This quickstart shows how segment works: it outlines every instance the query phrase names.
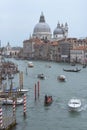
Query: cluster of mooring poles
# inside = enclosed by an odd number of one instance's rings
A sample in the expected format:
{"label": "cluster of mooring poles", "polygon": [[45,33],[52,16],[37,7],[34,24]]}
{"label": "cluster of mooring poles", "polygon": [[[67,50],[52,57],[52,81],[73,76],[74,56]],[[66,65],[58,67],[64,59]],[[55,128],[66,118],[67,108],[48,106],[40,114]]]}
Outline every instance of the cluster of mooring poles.
{"label": "cluster of mooring poles", "polygon": [[[12,111],[10,110],[12,109],[8,107],[8,108],[10,112],[9,113],[11,114],[4,114],[7,113],[7,110],[3,111],[5,110],[3,109],[1,104],[0,109],[0,130],[9,130],[14,126],[16,125],[16,100],[13,100]],[[26,94],[24,94],[23,99],[23,115],[26,116]]]}
{"label": "cluster of mooring poles", "polygon": [[0,107],[0,130],[9,130],[14,126],[16,125],[16,118],[15,114],[16,116],[15,111],[15,105],[14,104],[16,103],[13,103],[13,112],[12,114],[10,110],[10,114],[5,114],[6,110],[5,113],[1,106]]}

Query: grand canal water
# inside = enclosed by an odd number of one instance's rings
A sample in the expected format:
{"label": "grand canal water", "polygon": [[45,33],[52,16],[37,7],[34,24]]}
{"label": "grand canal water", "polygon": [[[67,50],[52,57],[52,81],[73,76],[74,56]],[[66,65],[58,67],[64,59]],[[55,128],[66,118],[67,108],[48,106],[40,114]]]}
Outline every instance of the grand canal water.
{"label": "grand canal water", "polygon": [[[18,64],[20,70],[23,71],[24,77],[24,88],[28,88],[29,90],[29,92],[27,94],[27,107],[26,118],[24,118],[23,113],[23,106],[18,106],[16,112],[17,125],[12,130],[59,130],[87,130],[87,68],[82,68],[81,64],[77,66],[82,69],[81,70],[81,71],[77,73],[69,72],[65,72],[64,73],[63,68],[69,68],[73,67],[68,64],[64,63],[59,63],[40,61],[33,61],[34,65],[34,67],[32,68],[27,68],[27,70],[28,74],[26,76],[26,69],[28,61],[23,60],[16,60],[12,59],[14,62]],[[67,104],[70,98],[73,98],[71,97],[76,97],[81,99],[82,103],[82,107],[81,108],[78,112],[70,112],[68,108]],[[49,105],[48,107],[44,106],[44,98],[45,94],[52,95],[53,99],[53,102],[50,107]],[[35,102],[34,97],[34,89],[35,83],[37,84],[38,80],[40,83],[40,95]],[[66,76],[67,80],[66,82],[60,82],[57,80],[57,76],[61,75],[59,74],[63,74]],[[37,77],[38,73],[39,74],[42,73],[46,76],[46,79],[44,80],[39,80]],[[17,85],[18,85],[19,81],[17,75],[14,80],[14,84]],[[50,68],[46,66],[50,64],[51,66],[51,68]]]}

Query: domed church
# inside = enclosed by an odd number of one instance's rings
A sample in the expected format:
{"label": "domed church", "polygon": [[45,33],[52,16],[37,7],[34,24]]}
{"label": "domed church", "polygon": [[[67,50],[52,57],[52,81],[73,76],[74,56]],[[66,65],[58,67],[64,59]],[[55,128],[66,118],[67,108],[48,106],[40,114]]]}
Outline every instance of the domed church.
{"label": "domed church", "polygon": [[39,23],[36,24],[33,31],[33,38],[37,38],[35,37],[42,39],[46,39],[50,40],[52,36],[50,27],[49,26],[45,21],[45,17],[44,16],[42,12],[40,18]]}
{"label": "domed church", "polygon": [[68,25],[66,22],[65,25],[61,24],[58,22],[57,27],[54,29],[53,34],[53,39],[52,36],[51,30],[49,26],[45,21],[45,18],[43,14],[43,11],[40,16],[39,22],[35,25],[32,36],[34,38],[45,39],[52,40],[56,40],[56,41],[67,37],[68,35]]}

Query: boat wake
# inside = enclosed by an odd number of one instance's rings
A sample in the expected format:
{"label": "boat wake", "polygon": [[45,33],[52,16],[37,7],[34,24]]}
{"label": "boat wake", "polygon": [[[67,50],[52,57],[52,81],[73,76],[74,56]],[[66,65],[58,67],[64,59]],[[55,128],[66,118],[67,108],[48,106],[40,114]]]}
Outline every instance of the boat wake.
{"label": "boat wake", "polygon": [[87,110],[87,104],[84,104],[79,110],[79,111],[83,111]]}

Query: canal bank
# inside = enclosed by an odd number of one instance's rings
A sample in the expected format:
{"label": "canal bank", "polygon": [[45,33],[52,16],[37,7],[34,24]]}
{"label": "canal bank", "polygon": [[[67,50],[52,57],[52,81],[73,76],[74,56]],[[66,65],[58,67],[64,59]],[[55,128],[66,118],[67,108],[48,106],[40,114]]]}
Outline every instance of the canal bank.
{"label": "canal bank", "polygon": [[[17,124],[16,127],[13,128],[13,130],[21,130],[25,128],[26,130],[30,129],[31,130],[55,130],[59,129],[60,130],[80,130],[78,129],[86,130],[87,128],[86,122],[87,120],[87,77],[87,68],[83,69],[81,65],[78,65],[78,67],[82,69],[81,70],[79,73],[67,73],[63,71],[63,68],[66,68],[73,67],[68,64],[62,63],[44,62],[37,61],[33,61],[34,67],[32,68],[27,68],[27,76],[26,73],[27,62],[29,61],[24,61],[20,60],[18,61],[13,59],[14,62],[18,64],[19,69],[23,71],[24,77],[24,87],[29,89],[29,92],[27,93],[26,106],[27,111],[26,112],[26,117],[23,116],[23,106],[21,106],[17,107],[16,116],[17,120]],[[76,97],[80,98],[82,102],[82,106],[80,112],[73,113],[69,112],[67,105],[68,102],[70,98],[75,97]],[[44,104],[44,98],[45,94],[52,95],[53,99],[53,104],[52,102],[51,106],[45,107]],[[40,83],[40,93],[39,98],[35,101],[34,93],[35,83],[37,84],[38,80]],[[66,76],[67,80],[66,82],[60,82],[57,80],[57,76],[61,75],[59,74],[63,74]],[[37,76],[39,73],[43,73],[46,77],[46,79],[45,80],[41,80],[37,78]],[[18,77],[16,76],[14,80],[15,85],[18,85]],[[52,66],[49,68],[46,66],[50,64]]]}

